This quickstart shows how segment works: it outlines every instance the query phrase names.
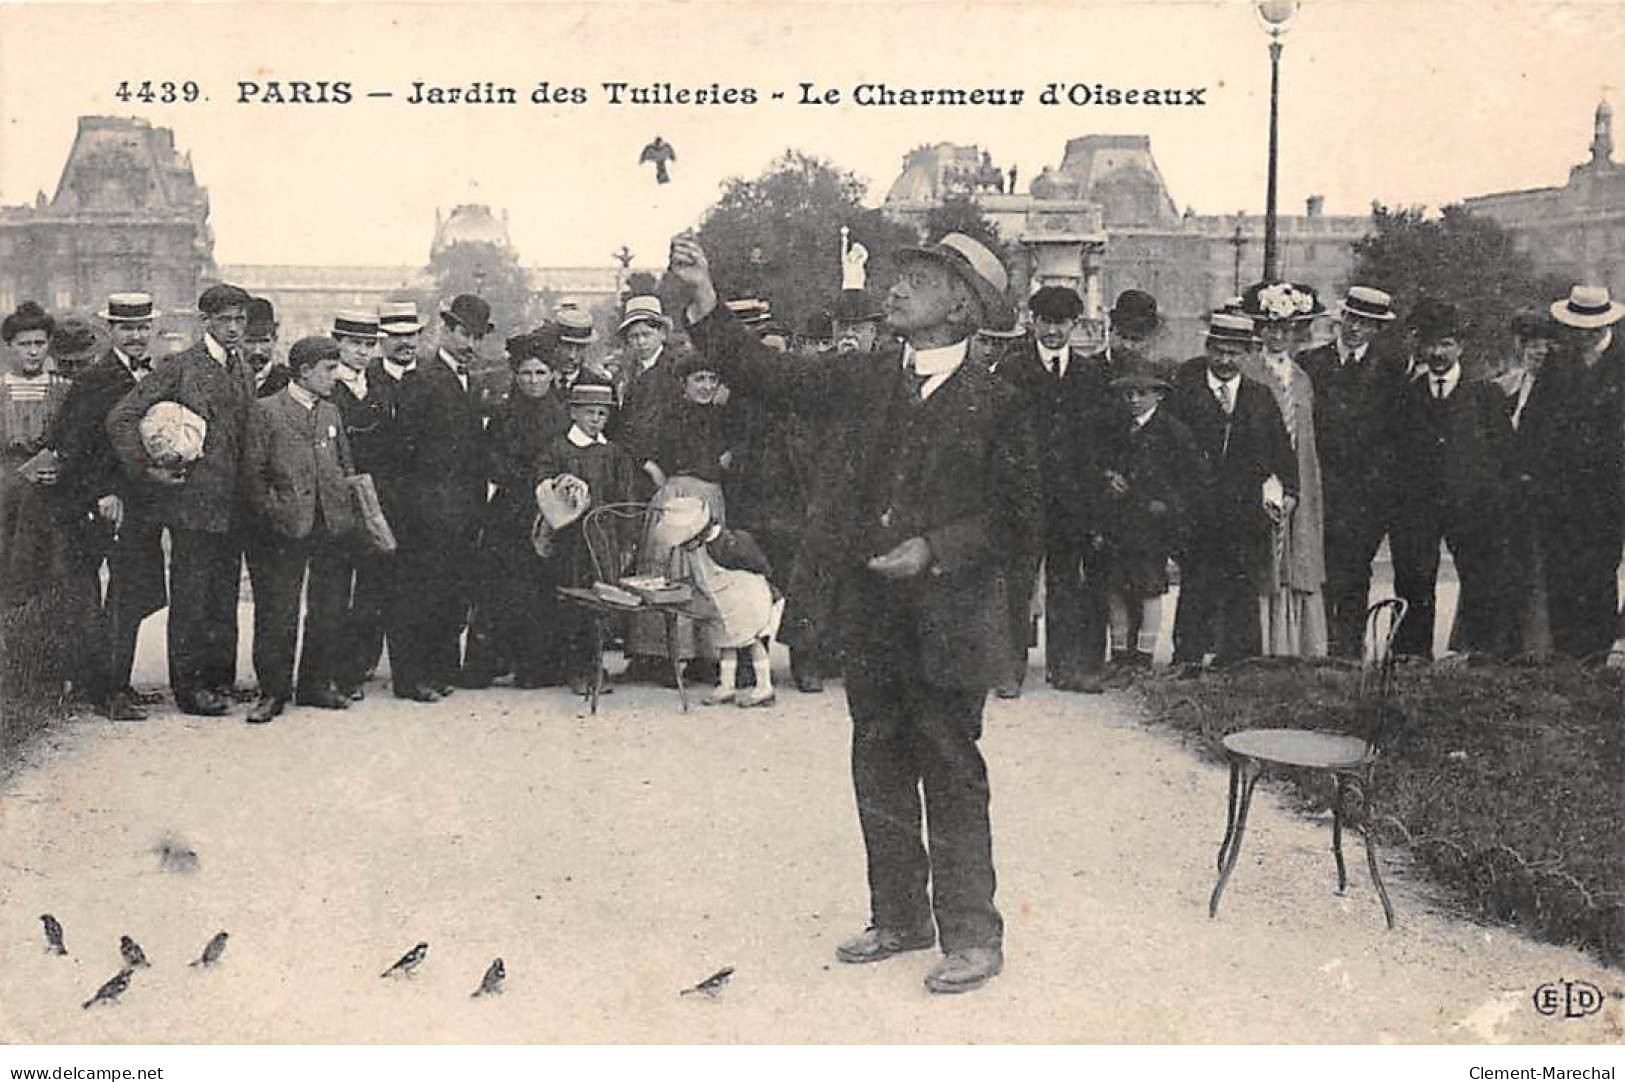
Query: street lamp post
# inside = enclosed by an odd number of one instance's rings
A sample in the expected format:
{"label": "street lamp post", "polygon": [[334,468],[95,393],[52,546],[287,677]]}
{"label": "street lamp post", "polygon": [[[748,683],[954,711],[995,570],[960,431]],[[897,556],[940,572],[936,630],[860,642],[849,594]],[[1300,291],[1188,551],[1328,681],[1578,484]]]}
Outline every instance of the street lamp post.
{"label": "street lamp post", "polygon": [[1297,9],[1299,0],[1257,0],[1255,11],[1270,39],[1269,50],[1271,69],[1267,187],[1266,196],[1263,279],[1268,282],[1278,280],[1280,271],[1277,230],[1278,111],[1279,89],[1279,65],[1282,48],[1281,39]]}

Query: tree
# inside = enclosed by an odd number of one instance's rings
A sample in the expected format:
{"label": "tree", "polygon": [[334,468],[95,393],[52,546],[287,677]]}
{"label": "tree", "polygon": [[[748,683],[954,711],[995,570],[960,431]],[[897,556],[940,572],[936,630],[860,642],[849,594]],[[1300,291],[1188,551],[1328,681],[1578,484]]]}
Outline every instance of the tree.
{"label": "tree", "polygon": [[846,225],[851,241],[862,244],[869,252],[869,290],[878,295],[896,277],[889,256],[896,248],[920,242],[914,230],[860,204],[867,185],[854,174],[795,150],[788,150],[756,180],[731,179],[724,183],[722,197],[705,215],[697,233],[712,263],[713,277],[723,298],[756,294],[768,298],[779,321],[799,328],[811,314],[831,308],[841,287],[840,228]]}
{"label": "tree", "polygon": [[1007,255],[1002,237],[997,226],[985,216],[980,204],[973,195],[951,194],[927,212],[925,223],[926,243],[933,243],[950,233],[962,233],[985,244],[994,252],[1002,257]]}
{"label": "tree", "polygon": [[502,343],[507,338],[534,327],[542,320],[544,299],[532,294],[516,256],[511,249],[493,244],[464,242],[449,245],[434,253],[429,268],[436,285],[436,297],[419,298],[420,311],[433,312],[459,294],[467,293],[479,295],[491,305],[495,331],[481,347],[481,356],[491,363],[502,358]]}
{"label": "tree", "polygon": [[1529,256],[1516,250],[1509,234],[1493,219],[1473,214],[1461,205],[1445,206],[1437,218],[1426,217],[1422,207],[1392,208],[1373,203],[1371,232],[1355,244],[1354,281],[1390,291],[1400,312],[1406,312],[1424,295],[1454,303],[1468,327],[1463,339],[1468,363],[1503,357],[1509,348],[1508,319],[1517,309],[1545,304],[1568,288],[1554,278],[1537,273]]}

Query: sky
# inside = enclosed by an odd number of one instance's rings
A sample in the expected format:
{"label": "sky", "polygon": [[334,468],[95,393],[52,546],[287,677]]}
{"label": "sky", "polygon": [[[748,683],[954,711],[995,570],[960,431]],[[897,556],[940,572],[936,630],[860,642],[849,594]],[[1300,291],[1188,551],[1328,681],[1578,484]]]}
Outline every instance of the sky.
{"label": "sky", "polygon": [[[437,210],[472,201],[506,209],[521,261],[536,266],[610,265],[612,250],[629,244],[639,266],[662,262],[667,237],[697,220],[730,176],[755,176],[790,146],[826,159],[865,177],[878,204],[912,146],[943,141],[979,144],[1026,181],[1060,162],[1067,139],[1091,133],[1145,133],[1176,204],[1207,214],[1263,211],[1269,76],[1266,36],[1247,2],[948,2],[921,0],[782,3],[698,0],[658,3],[141,3],[98,5],[25,1],[0,4],[0,204],[53,193],[80,114],[136,115],[172,129],[210,193],[218,263],[423,264]],[[1327,213],[1365,213],[1372,201],[1435,206],[1486,191],[1559,184],[1588,151],[1595,105],[1605,93],[1625,111],[1625,0],[1497,1],[1305,0],[1283,39],[1280,207],[1297,213],[1310,193],[1325,195]],[[802,81],[849,96],[855,84],[1023,88],[1020,107],[874,107],[797,104]],[[1037,105],[1038,92],[1048,83],[1206,89],[1201,107]],[[755,88],[756,105],[610,106],[601,84]],[[238,104],[238,82],[350,81],[356,100],[341,104]],[[489,81],[518,88],[521,105],[408,105],[405,100],[415,80],[444,87]],[[113,91],[124,80],[196,80],[207,100],[172,105],[118,101]],[[658,133],[676,149],[671,184],[659,186],[638,151]],[[531,105],[528,97],[539,81],[586,89],[586,105]]]}

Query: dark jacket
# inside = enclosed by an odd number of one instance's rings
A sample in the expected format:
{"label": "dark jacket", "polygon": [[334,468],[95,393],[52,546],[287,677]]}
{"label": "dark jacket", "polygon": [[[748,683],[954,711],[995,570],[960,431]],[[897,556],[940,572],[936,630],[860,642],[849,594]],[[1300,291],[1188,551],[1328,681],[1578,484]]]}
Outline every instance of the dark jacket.
{"label": "dark jacket", "polygon": [[[229,533],[240,519],[240,474],[250,406],[255,401],[252,373],[246,360],[238,360],[230,367],[214,360],[201,340],[186,350],[157,362],[152,371],[111,410],[105,425],[122,465],[136,481],[149,486],[159,520],[174,527],[213,533]],[[148,461],[138,427],[148,408],[161,401],[177,401],[203,418],[208,426],[201,458],[190,467],[184,482],[178,485],[158,485],[147,476]]]}
{"label": "dark jacket", "polygon": [[345,477],[354,472],[340,411],[329,401],[319,401],[309,410],[286,390],[256,402],[251,416],[244,463],[245,486],[249,503],[259,520],[284,538],[301,539],[310,535],[319,512],[328,535],[343,536],[353,531],[355,522]]}
{"label": "dark jacket", "polygon": [[[1003,569],[1011,552],[1035,551],[1041,512],[1036,457],[1031,428],[1024,422],[1022,397],[1010,383],[965,362],[922,403],[901,363],[901,350],[894,346],[872,354],[822,358],[788,356],[769,350],[721,306],[690,330],[696,346],[720,362],[723,378],[736,393],[762,396],[787,408],[849,420],[838,453],[827,460],[832,473],[808,519],[809,542],[830,565],[837,582],[838,627],[850,666],[907,667],[942,688],[988,688],[1008,667]],[[881,579],[864,564],[914,536],[927,540],[933,565],[917,578],[894,582]]]}
{"label": "dark jacket", "polygon": [[1329,517],[1365,514],[1374,512],[1393,476],[1391,423],[1396,402],[1405,385],[1404,361],[1390,351],[1381,338],[1371,341],[1361,361],[1342,364],[1335,341],[1304,352],[1297,359],[1313,384],[1315,437]]}
{"label": "dark jacket", "polygon": [[1401,465],[1394,482],[1402,512],[1447,507],[1491,513],[1504,502],[1506,480],[1510,472],[1511,430],[1503,393],[1490,384],[1462,377],[1450,395],[1441,402],[1434,397],[1432,375],[1408,383],[1401,394],[1395,418],[1395,455]]}
{"label": "dark jacket", "polygon": [[1267,387],[1242,376],[1228,425],[1224,414],[1210,386],[1206,358],[1198,357],[1182,363],[1176,375],[1173,389],[1160,408],[1168,409],[1189,429],[1204,462],[1210,483],[1205,497],[1195,510],[1196,543],[1202,530],[1224,531],[1228,540],[1246,545],[1252,556],[1263,556],[1272,540],[1273,525],[1262,505],[1261,486],[1271,474],[1277,477],[1287,493],[1297,493],[1297,459],[1272,394]]}
{"label": "dark jacket", "polygon": [[639,466],[657,456],[660,436],[667,417],[682,398],[682,383],[674,373],[681,354],[668,344],[654,365],[632,376],[626,386],[620,410],[612,419],[609,435]]}
{"label": "dark jacket", "polygon": [[115,494],[125,501],[127,513],[150,498],[147,486],[137,484],[122,468],[105,425],[112,409],[138,382],[111,349],[102,358],[79,373],[74,379],[58,417],[56,446],[62,465],[55,495],[67,520],[78,520],[94,510],[99,498]]}
{"label": "dark jacket", "polygon": [[1188,428],[1170,411],[1159,406],[1145,425],[1136,428],[1126,410],[1116,410],[1104,442],[1102,466],[1123,476],[1128,490],[1120,495],[1106,487],[1102,528],[1108,552],[1118,559],[1144,559],[1159,566],[1181,548],[1191,525],[1192,512],[1207,487],[1207,466]]}
{"label": "dark jacket", "polygon": [[488,523],[510,534],[521,531],[527,538],[537,510],[534,493],[538,463],[553,441],[567,432],[571,423],[566,409],[551,395],[538,399],[530,399],[514,393],[497,407],[486,429],[488,455],[487,474],[495,489],[490,501]]}
{"label": "dark jacket", "polygon": [[1058,379],[1043,365],[1035,339],[1027,336],[1012,348],[1000,363],[996,372],[1022,394],[1025,413],[1036,437],[1046,535],[1078,541],[1098,532],[1102,497],[1099,441],[1110,418],[1114,398],[1110,390],[1111,369],[1105,353],[1087,354],[1072,348],[1064,374]]}
{"label": "dark jacket", "polygon": [[399,442],[399,497],[405,534],[417,543],[436,546],[470,542],[478,531],[486,496],[486,464],[483,427],[473,389],[465,391],[452,370],[437,355],[419,362],[415,377],[402,383],[397,415]]}

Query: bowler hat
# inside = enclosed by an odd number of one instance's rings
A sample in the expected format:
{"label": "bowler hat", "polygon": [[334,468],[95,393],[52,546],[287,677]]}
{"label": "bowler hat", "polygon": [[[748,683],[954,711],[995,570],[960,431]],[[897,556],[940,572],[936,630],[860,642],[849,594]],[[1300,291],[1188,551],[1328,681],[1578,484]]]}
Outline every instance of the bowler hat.
{"label": "bowler hat", "polygon": [[1575,285],[1565,299],[1551,303],[1550,310],[1553,318],[1566,326],[1585,329],[1591,329],[1609,326],[1625,317],[1625,305],[1611,299],[1606,286]]}
{"label": "bowler hat", "polygon": [[569,407],[588,406],[604,406],[612,408],[616,405],[614,388],[608,385],[577,382],[571,389],[567,403]]}
{"label": "bowler hat", "polygon": [[1458,311],[1454,305],[1446,301],[1428,297],[1419,300],[1407,318],[1407,327],[1420,341],[1433,341],[1458,335],[1462,329]]}
{"label": "bowler hat", "polygon": [[1111,328],[1129,337],[1144,337],[1153,333],[1162,325],[1162,318],[1159,314],[1155,297],[1148,293],[1137,289],[1126,289],[1119,294],[1109,316]]}
{"label": "bowler hat", "polygon": [[418,316],[416,302],[409,301],[388,301],[380,303],[378,310],[379,314],[379,329],[384,334],[396,334],[403,335],[420,333],[423,328]]}
{"label": "bowler hat", "polygon": [[221,283],[207,288],[201,295],[198,302],[198,309],[205,315],[213,315],[230,308],[247,308],[251,299],[250,295],[239,287],[226,283]]}
{"label": "bowler hat", "polygon": [[99,318],[109,322],[132,322],[153,320],[159,313],[155,308],[152,296],[144,292],[110,293],[106,306],[98,314]]}
{"label": "bowler hat", "polygon": [[833,320],[842,324],[852,324],[881,321],[885,315],[876,303],[872,301],[863,289],[845,289],[838,295]]}
{"label": "bowler hat", "polygon": [[294,343],[289,352],[289,367],[296,373],[309,366],[330,359],[338,359],[340,355],[338,343],[328,336],[307,336]]}
{"label": "bowler hat", "polygon": [[1047,285],[1037,290],[1028,300],[1028,308],[1034,317],[1053,322],[1072,320],[1081,315],[1084,309],[1084,300],[1075,290],[1065,286]]}
{"label": "bowler hat", "polygon": [[263,297],[255,296],[250,298],[247,310],[247,324],[244,336],[251,338],[259,338],[268,337],[275,332],[276,324],[274,307],[271,301]]}
{"label": "bowler hat", "polygon": [[1508,324],[1512,335],[1523,340],[1538,339],[1555,340],[1559,335],[1559,326],[1545,310],[1523,309],[1513,314]]}
{"label": "bowler hat", "polygon": [[442,316],[450,319],[471,333],[477,335],[489,334],[494,328],[491,318],[491,307],[483,298],[470,294],[459,294],[449,304],[441,308]]}
{"label": "bowler hat", "polygon": [[1009,286],[1008,274],[1001,260],[981,242],[961,233],[949,233],[934,244],[926,247],[903,247],[895,252],[894,259],[900,265],[919,260],[928,260],[945,266],[969,286],[982,303],[984,322],[999,323],[1011,320],[1011,306],[1005,295]]}

